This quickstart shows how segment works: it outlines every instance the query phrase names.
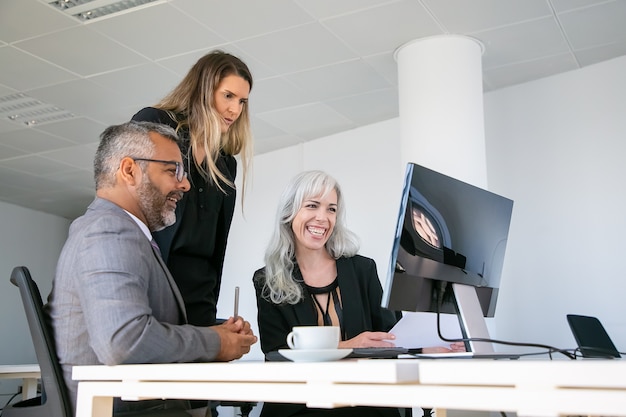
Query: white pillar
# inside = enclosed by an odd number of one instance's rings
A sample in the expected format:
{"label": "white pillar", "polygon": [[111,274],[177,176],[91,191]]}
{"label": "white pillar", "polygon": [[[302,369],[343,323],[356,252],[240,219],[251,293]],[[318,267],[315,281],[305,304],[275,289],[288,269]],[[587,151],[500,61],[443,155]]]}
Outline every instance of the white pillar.
{"label": "white pillar", "polygon": [[401,155],[403,167],[408,162],[414,162],[482,188],[487,188],[486,162],[484,132],[482,73],[482,43],[469,37],[453,35],[442,35],[415,40],[404,44],[396,50],[395,57],[398,65],[399,115],[401,138]]}

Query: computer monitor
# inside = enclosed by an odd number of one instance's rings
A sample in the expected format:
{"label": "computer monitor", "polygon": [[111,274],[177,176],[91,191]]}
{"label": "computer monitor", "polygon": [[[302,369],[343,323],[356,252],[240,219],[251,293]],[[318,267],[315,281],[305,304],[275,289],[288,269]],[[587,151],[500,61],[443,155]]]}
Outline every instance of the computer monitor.
{"label": "computer monitor", "polygon": [[[383,301],[383,306],[398,311],[436,312],[458,314],[462,331],[465,338],[489,338],[484,317],[493,317],[495,310],[512,212],[513,201],[509,199],[414,163],[409,163],[407,167]],[[469,342],[469,347],[471,351],[487,353],[494,351],[490,343]]]}

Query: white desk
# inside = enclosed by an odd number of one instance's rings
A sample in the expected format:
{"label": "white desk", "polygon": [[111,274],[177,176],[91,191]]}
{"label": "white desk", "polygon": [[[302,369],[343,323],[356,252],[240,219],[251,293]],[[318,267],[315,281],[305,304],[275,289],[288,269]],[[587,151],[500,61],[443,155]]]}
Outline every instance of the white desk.
{"label": "white desk", "polygon": [[109,417],[112,413],[112,397],[121,397],[128,400],[155,398],[210,399],[241,401],[293,402],[304,403],[312,407],[331,407],[353,405],[496,411],[515,411],[520,416],[600,415],[626,416],[626,361],[600,360],[596,361],[498,360],[346,360],[320,363],[260,362],[239,361],[231,363],[175,364],[103,366],[82,366],[73,368],[73,378],[78,381],[77,417]]}
{"label": "white desk", "polygon": [[31,365],[28,364],[24,365],[0,365],[0,378],[5,379],[23,379],[22,388],[22,399],[34,398],[37,394],[37,388],[38,380],[40,377],[40,370],[39,365],[35,364]]}

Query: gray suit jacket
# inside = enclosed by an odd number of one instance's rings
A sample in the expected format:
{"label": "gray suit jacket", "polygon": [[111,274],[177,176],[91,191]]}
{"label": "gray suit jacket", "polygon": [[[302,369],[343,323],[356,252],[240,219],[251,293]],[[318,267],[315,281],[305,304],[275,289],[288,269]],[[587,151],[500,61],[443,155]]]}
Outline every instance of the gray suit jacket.
{"label": "gray suit jacket", "polygon": [[132,218],[122,208],[107,200],[96,197],[85,214],[74,221],[69,230],[69,235],[61,253],[46,310],[51,320],[58,354],[72,401],[76,399],[76,383],[70,378],[73,365],[192,362],[213,360],[219,351],[220,343],[218,334],[210,328],[187,325],[182,298],[174,281],[157,251],[153,249],[146,236]]}

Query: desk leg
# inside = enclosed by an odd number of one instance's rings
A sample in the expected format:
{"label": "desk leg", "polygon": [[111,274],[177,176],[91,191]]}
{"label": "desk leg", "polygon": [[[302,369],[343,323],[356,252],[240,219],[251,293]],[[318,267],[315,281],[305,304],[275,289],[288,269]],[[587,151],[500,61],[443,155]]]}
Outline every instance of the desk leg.
{"label": "desk leg", "polygon": [[36,378],[24,378],[22,385],[22,399],[24,400],[36,397],[37,393],[38,379]]}
{"label": "desk leg", "polygon": [[104,384],[106,388],[106,383],[92,382],[80,382],[78,385],[76,412],[76,417],[111,417],[113,414],[113,397],[107,396],[101,392],[97,392]]}

